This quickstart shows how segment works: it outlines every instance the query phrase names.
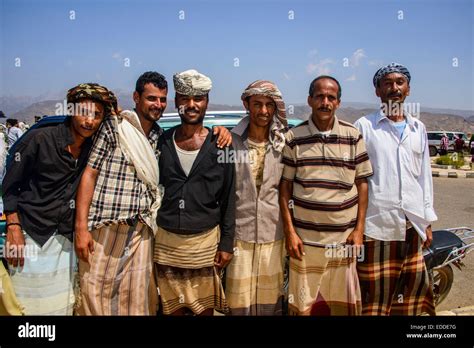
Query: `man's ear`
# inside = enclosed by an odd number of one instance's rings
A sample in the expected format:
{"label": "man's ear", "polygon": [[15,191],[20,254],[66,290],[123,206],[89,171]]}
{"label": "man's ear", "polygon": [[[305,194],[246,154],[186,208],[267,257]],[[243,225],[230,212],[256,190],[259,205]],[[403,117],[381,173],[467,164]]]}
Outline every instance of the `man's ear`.
{"label": "man's ear", "polygon": [[312,96],[308,96],[307,98],[307,102],[310,107],[312,108],[313,100]]}
{"label": "man's ear", "polygon": [[375,92],[377,97],[380,97],[379,89],[380,88],[376,87]]}
{"label": "man's ear", "polygon": [[133,95],[133,99],[136,105],[137,104],[138,104],[140,97],[139,93],[136,91],[134,91]]}
{"label": "man's ear", "polygon": [[247,100],[244,100],[243,103],[244,107],[248,112],[249,110],[249,105]]}
{"label": "man's ear", "polygon": [[407,96],[411,95],[410,94],[410,85],[408,85],[407,92]]}

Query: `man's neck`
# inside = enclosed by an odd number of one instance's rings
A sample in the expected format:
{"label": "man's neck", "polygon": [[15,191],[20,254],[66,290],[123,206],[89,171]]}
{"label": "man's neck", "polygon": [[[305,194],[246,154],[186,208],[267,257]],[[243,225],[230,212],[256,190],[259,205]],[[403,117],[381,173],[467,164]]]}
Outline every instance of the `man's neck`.
{"label": "man's neck", "polygon": [[188,139],[193,137],[196,136],[201,136],[205,129],[202,123],[196,124],[192,124],[182,123],[180,127],[178,127],[177,131],[179,135],[180,138]]}
{"label": "man's neck", "polygon": [[253,141],[261,143],[262,142],[268,141],[270,129],[270,124],[266,127],[259,127],[251,123],[250,122],[248,134],[248,138],[249,138]]}
{"label": "man's neck", "polygon": [[312,120],[313,122],[320,132],[331,131],[334,125],[335,120],[335,116],[334,116],[327,120],[321,120],[317,119],[313,114],[312,116]]}
{"label": "man's neck", "polygon": [[71,134],[72,134],[73,142],[72,146],[76,148],[80,148],[86,139],[87,138],[83,137],[75,131],[71,123],[69,127]]}

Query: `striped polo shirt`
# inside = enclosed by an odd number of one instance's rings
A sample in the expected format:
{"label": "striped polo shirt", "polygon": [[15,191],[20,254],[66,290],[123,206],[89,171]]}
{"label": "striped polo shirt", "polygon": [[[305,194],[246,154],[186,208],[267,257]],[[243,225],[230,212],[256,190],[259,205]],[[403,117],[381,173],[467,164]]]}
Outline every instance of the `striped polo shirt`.
{"label": "striped polo shirt", "polygon": [[343,242],[354,228],[357,222],[358,200],[358,194],[355,180],[373,175],[372,169],[361,134],[354,126],[335,117],[334,125],[329,135],[325,135],[320,132],[310,117],[307,121],[289,131],[286,145],[283,151],[282,163],[284,163],[283,178],[293,182],[292,205],[293,211],[293,223],[297,233],[306,244],[317,243],[328,244]]}

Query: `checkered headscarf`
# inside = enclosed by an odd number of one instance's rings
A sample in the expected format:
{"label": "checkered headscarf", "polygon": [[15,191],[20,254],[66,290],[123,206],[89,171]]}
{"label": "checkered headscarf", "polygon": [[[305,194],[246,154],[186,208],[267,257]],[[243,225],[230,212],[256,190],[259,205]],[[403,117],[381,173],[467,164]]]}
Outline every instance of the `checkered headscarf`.
{"label": "checkered headscarf", "polygon": [[400,64],[391,62],[393,63],[379,69],[375,74],[373,78],[373,83],[375,88],[376,87],[378,86],[380,80],[386,75],[392,73],[398,73],[403,74],[406,78],[409,84],[411,79],[411,75],[406,67]]}
{"label": "checkered headscarf", "polygon": [[260,95],[272,98],[276,105],[276,116],[281,123],[286,127],[288,126],[286,115],[286,111],[285,104],[282,98],[282,94],[278,88],[273,82],[265,80],[257,80],[250,84],[241,95],[241,100],[244,101],[249,97],[255,95]]}
{"label": "checkered headscarf", "polygon": [[104,106],[106,116],[113,114],[118,114],[117,103],[116,95],[105,87],[100,85],[96,83],[82,83],[70,89],[67,93],[67,103],[73,103],[77,102],[82,99],[90,99],[102,103]]}

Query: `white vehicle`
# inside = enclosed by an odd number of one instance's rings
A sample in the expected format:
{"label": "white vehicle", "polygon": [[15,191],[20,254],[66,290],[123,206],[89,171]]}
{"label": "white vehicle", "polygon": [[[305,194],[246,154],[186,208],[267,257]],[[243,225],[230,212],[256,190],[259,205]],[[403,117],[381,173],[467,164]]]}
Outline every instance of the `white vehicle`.
{"label": "white vehicle", "polygon": [[428,131],[427,133],[428,137],[429,147],[430,156],[436,156],[439,152],[440,145],[441,141],[441,138],[444,133],[448,136],[449,142],[448,151],[454,151],[454,147],[455,135],[457,135],[463,139],[465,144],[464,147],[467,148],[469,144],[469,140],[468,140],[466,135],[462,132],[435,131]]}

